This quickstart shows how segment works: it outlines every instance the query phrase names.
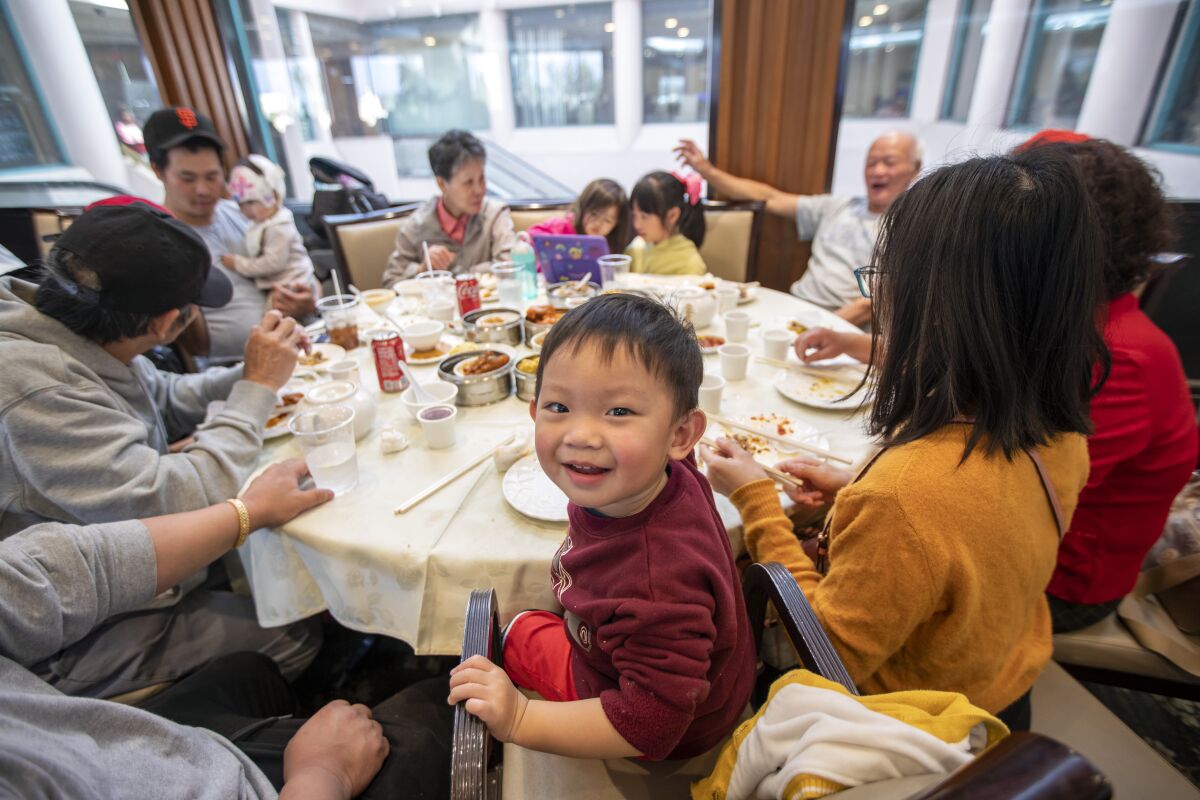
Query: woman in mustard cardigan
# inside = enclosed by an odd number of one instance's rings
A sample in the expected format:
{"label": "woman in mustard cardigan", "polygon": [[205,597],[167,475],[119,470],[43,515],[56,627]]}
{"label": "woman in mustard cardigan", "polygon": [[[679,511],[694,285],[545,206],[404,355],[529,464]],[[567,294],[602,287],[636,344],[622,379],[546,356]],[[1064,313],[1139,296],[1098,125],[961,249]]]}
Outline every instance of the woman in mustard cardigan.
{"label": "woman in mustard cardigan", "polygon": [[883,220],[875,265],[859,271],[861,287],[873,297],[875,313],[872,371],[878,377],[867,426],[884,448],[858,475],[800,458],[781,465],[807,485],[791,496],[798,504],[829,506],[819,559],[828,561],[824,572],[801,548],[772,483],[750,457],[729,439],[702,451],[714,489],[730,496],[744,520],[746,545],[752,559],[785,563],[805,592],[851,675],[865,693],[921,688],[958,691],[1017,730],[1029,727],[1029,690],[1051,655],[1051,624],[1043,589],[1055,567],[1057,546],[1088,475],[1088,400],[1093,392],[1092,367],[1106,356],[1093,316],[1102,295],[1097,225],[1075,166],[1059,153],[1033,152],[977,159],[939,169],[917,183],[896,201]]}

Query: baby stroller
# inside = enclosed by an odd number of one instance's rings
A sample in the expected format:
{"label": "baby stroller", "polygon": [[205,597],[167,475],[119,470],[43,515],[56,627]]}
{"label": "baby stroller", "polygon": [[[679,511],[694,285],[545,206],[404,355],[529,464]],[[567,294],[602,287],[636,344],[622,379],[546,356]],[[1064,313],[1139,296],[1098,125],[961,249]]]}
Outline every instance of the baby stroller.
{"label": "baby stroller", "polygon": [[314,191],[311,210],[307,220],[311,232],[305,239],[305,245],[312,259],[318,279],[325,282],[335,265],[335,261],[325,221],[325,217],[351,213],[362,213],[390,206],[386,196],[375,191],[372,180],[356,168],[322,157],[314,157],[308,162],[314,181]]}

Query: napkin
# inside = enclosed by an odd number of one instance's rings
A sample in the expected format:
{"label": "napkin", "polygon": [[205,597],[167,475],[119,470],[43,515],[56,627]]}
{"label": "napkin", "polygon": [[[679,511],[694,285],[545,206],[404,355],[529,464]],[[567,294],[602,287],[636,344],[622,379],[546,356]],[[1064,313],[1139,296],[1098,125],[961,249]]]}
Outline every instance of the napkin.
{"label": "napkin", "polygon": [[533,428],[527,426],[516,431],[511,442],[498,448],[493,455],[493,461],[498,472],[504,473],[518,461],[533,450]]}

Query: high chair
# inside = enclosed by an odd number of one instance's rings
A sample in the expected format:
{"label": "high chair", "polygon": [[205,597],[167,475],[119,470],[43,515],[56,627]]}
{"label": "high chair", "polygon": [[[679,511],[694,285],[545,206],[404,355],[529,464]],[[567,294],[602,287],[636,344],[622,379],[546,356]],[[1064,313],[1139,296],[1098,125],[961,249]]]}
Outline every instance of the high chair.
{"label": "high chair", "polygon": [[[721,747],[688,761],[652,762],[629,759],[587,760],[546,754],[507,744],[497,748],[485,725],[460,703],[455,710],[451,780],[451,800],[497,800],[503,796],[522,799],[567,797],[594,800],[688,797],[690,783],[709,774]],[[955,773],[911,777],[860,786],[838,793],[837,798],[919,798],[923,800],[949,800],[953,798],[991,798],[1100,800],[1112,796],[1108,780],[1086,759],[1055,740],[1037,734],[1019,733],[1008,737]],[[782,564],[752,564],[743,575],[743,589],[757,650],[761,642],[769,600],[806,668],[840,684],[856,695],[856,688],[800,588]],[[462,658],[481,653],[503,667],[495,591],[486,589],[473,591],[467,609]]]}

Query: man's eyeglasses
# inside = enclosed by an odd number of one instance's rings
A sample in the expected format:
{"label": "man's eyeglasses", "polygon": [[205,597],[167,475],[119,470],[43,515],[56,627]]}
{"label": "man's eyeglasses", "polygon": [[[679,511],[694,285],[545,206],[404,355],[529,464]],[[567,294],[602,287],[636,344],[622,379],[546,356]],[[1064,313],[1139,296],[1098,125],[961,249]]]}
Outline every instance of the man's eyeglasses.
{"label": "man's eyeglasses", "polygon": [[872,296],[872,288],[877,277],[882,272],[879,268],[873,265],[868,265],[857,268],[853,271],[857,281],[859,289],[864,298],[869,298]]}

